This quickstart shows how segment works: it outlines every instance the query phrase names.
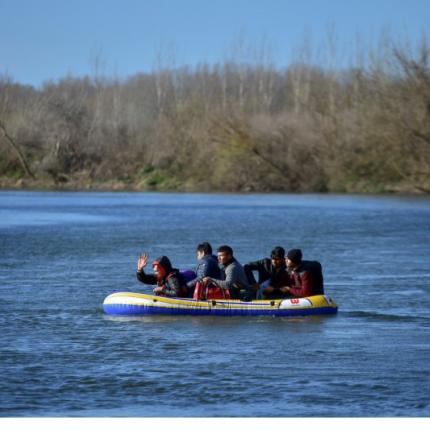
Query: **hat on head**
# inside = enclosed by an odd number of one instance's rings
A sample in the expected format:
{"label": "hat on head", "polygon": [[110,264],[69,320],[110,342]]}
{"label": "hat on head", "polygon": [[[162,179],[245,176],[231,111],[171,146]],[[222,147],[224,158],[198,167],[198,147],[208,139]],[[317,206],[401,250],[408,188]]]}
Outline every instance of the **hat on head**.
{"label": "hat on head", "polygon": [[271,252],[271,258],[275,258],[284,259],[285,257],[285,252],[284,248],[280,247],[281,246],[276,246]]}
{"label": "hat on head", "polygon": [[299,249],[290,249],[287,254],[287,258],[291,261],[296,264],[300,264],[302,260],[302,251]]}

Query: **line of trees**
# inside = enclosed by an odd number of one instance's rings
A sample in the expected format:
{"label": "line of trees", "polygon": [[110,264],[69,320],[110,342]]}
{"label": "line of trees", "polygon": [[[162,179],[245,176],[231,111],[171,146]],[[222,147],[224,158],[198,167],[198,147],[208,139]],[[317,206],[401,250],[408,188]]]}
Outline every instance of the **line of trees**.
{"label": "line of trees", "polygon": [[267,60],[251,64],[229,61],[213,65],[204,64],[191,68],[161,67],[150,73],[141,73],[124,80],[108,78],[98,75],[83,78],[67,77],[56,82],[47,82],[39,89],[17,83],[7,76],[0,77],[0,187],[114,188],[199,191],[362,192],[430,192],[430,50],[424,37],[418,47],[399,46],[388,40],[383,50],[371,52],[355,65],[341,70],[328,66],[317,66],[303,58],[284,69],[278,69]]}

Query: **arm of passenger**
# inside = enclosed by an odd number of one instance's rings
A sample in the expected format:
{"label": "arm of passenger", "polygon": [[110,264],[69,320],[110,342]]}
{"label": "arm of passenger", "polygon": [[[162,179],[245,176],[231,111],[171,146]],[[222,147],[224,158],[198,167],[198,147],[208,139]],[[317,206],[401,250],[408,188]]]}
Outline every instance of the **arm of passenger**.
{"label": "arm of passenger", "polygon": [[[267,280],[267,271],[268,269],[267,264],[268,258],[258,260],[247,263],[244,267],[245,274],[250,284],[260,284]],[[254,274],[256,270],[258,273],[258,281],[256,281]],[[269,264],[270,266],[270,259]]]}
{"label": "arm of passenger", "polygon": [[257,282],[253,273],[254,270],[259,272],[261,263],[260,261],[253,261],[255,262],[250,262],[244,265],[244,271],[247,278],[250,284],[257,284]]}
{"label": "arm of passenger", "polygon": [[191,288],[195,287],[196,283],[200,280],[197,277],[193,279],[192,280],[187,282],[187,288]]}
{"label": "arm of passenger", "polygon": [[224,289],[230,289],[238,279],[237,269],[236,266],[230,265],[226,268],[225,273],[225,280],[219,280],[211,278],[212,281],[221,288]]}
{"label": "arm of passenger", "polygon": [[200,262],[196,269],[196,277],[193,279],[187,282],[187,284],[186,284],[188,288],[192,288],[195,287],[196,283],[200,281],[205,277],[208,275],[208,265],[206,261]]}
{"label": "arm of passenger", "polygon": [[156,285],[157,283],[157,279],[155,275],[151,274],[145,274],[143,269],[141,270],[136,272],[137,279],[141,282],[147,284],[152,285]]}

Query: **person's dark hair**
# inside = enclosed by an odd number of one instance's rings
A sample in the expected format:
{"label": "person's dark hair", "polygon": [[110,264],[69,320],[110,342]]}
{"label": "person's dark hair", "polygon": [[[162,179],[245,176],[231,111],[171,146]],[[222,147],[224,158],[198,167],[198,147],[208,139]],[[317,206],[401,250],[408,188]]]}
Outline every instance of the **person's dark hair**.
{"label": "person's dark hair", "polygon": [[299,249],[290,249],[287,254],[287,258],[290,260],[295,264],[300,264],[302,260],[302,251]]}
{"label": "person's dark hair", "polygon": [[271,258],[275,258],[284,259],[285,257],[285,251],[283,247],[277,246],[271,251]]}
{"label": "person's dark hair", "polygon": [[233,256],[233,250],[230,246],[224,245],[222,246],[220,246],[217,250],[218,253],[226,253],[232,256]]}
{"label": "person's dark hair", "polygon": [[212,248],[209,242],[203,242],[197,245],[197,251],[202,252],[206,255],[211,255],[212,253]]}

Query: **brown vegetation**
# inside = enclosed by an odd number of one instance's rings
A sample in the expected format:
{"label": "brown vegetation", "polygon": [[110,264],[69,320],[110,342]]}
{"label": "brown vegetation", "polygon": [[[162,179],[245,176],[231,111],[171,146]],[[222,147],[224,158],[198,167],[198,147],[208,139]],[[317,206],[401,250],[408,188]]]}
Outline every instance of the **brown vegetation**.
{"label": "brown vegetation", "polygon": [[429,49],[424,40],[416,50],[390,45],[380,56],[370,55],[364,65],[341,71],[300,61],[281,71],[265,64],[224,63],[211,66],[204,64],[195,68],[163,68],[151,73],[143,73],[122,81],[100,77],[80,79],[69,77],[58,82],[47,83],[40,89],[18,84],[5,76],[0,81],[0,185],[7,187],[106,188],[202,191],[385,192],[399,191],[430,192],[430,84]]}

